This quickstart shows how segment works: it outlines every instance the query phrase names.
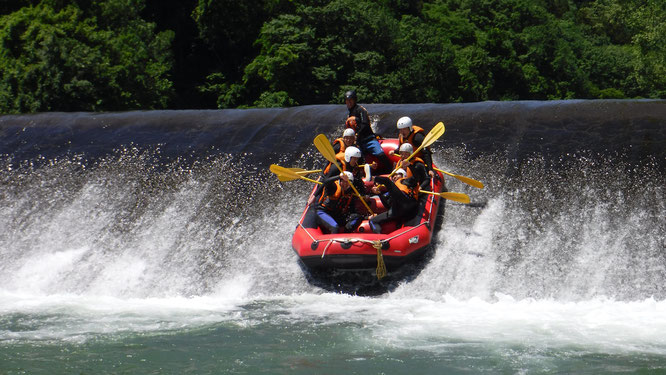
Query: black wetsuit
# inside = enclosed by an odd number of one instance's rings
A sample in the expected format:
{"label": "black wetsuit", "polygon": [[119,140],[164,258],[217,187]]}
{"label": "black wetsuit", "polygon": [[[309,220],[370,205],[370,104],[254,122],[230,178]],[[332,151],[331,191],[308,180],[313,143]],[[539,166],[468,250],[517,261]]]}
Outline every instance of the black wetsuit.
{"label": "black wetsuit", "polygon": [[355,129],[358,142],[365,141],[369,138],[374,138],[375,135],[371,127],[370,122],[369,116],[367,111],[364,107],[359,105],[355,103],[353,107],[349,111],[349,117],[355,117],[356,119],[357,129]]}
{"label": "black wetsuit", "polygon": [[[423,159],[426,164],[426,168],[431,171],[432,167],[432,154],[429,147],[425,147],[420,150]],[[414,142],[413,146],[415,150],[422,145],[423,141],[426,135],[422,133],[418,133],[414,135],[413,142]]]}
{"label": "black wetsuit", "polygon": [[427,190],[430,186],[430,177],[426,165],[418,161],[412,162],[410,159],[410,164],[408,168],[410,171],[413,177],[417,180],[420,185],[421,189],[425,189]]}
{"label": "black wetsuit", "polygon": [[[377,215],[370,220],[371,227],[375,233],[381,233],[381,223],[391,220],[401,220],[405,221],[410,219],[416,215],[418,211],[418,200],[404,193],[390,178],[382,176],[377,176],[374,181],[378,184],[382,184],[387,187],[389,197],[386,202],[390,205],[387,211]],[[415,187],[417,184],[415,177],[402,180],[404,184],[410,187]]]}

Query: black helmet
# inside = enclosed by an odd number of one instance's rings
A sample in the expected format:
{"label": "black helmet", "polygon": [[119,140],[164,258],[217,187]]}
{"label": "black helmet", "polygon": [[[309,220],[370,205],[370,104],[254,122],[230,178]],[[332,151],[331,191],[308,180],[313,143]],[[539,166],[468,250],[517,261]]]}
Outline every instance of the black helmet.
{"label": "black helmet", "polygon": [[345,100],[350,99],[358,100],[357,99],[357,95],[355,90],[350,90],[346,92],[344,98],[345,96]]}

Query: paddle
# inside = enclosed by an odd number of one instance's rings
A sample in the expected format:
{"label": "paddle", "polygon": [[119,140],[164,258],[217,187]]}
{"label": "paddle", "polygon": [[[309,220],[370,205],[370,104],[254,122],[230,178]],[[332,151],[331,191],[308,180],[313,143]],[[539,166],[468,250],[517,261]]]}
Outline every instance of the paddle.
{"label": "paddle", "polygon": [[[337,167],[339,171],[343,171],[342,167],[339,165],[338,161],[335,156],[336,154],[330,142],[324,134],[320,134],[314,138],[314,145],[319,151],[328,161],[332,163]],[[370,207],[360,194],[352,182],[350,185],[357,196],[372,216],[374,214]]]}
{"label": "paddle", "polygon": [[467,195],[463,193],[447,192],[438,193],[430,191],[420,190],[421,193],[425,193],[433,195],[438,195],[443,198],[446,199],[466,204],[470,204],[470,197]]}
{"label": "paddle", "polygon": [[[445,127],[442,121],[437,123],[425,137],[422,143],[409,157],[404,160],[408,161],[424,148],[429,146],[432,144],[443,135],[445,131]],[[389,177],[393,176],[397,169],[392,171]]]}
{"label": "paddle", "polygon": [[[278,166],[281,173],[277,173],[272,170],[271,171],[277,175],[278,179],[282,182],[295,180],[300,178],[300,176],[306,175],[312,173],[317,173],[322,171],[320,169],[316,170],[307,170],[300,168],[290,168],[282,167]],[[287,170],[293,172],[288,174],[287,175]]]}
{"label": "paddle", "polygon": [[298,179],[301,179],[319,184],[323,184],[321,182],[307,178],[297,173],[300,173],[289,168],[282,167],[275,164],[271,164],[269,169],[272,173],[276,174],[280,181],[290,181]]}
{"label": "paddle", "polygon": [[482,189],[484,188],[484,184],[481,182],[477,180],[472,179],[468,177],[463,176],[454,174],[437,168],[432,168],[435,170],[445,174],[453,177],[459,180],[464,183],[477,188]]}
{"label": "paddle", "polygon": [[307,170],[300,168],[292,168],[288,168],[288,169],[300,175],[305,175],[309,174],[322,172],[322,170],[320,169],[311,170]]}

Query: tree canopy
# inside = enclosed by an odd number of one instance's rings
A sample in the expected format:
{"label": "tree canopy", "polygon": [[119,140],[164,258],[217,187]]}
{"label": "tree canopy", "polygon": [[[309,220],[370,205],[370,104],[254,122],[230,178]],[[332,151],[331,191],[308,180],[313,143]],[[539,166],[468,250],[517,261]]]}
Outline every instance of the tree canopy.
{"label": "tree canopy", "polygon": [[48,111],[97,111],[166,108],[222,108],[287,106],[341,102],[342,92],[354,87],[361,101],[369,103],[461,102],[491,100],[527,100],[615,98],[666,98],[666,2],[655,0],[279,0],[9,0],[0,6],[0,111],[4,113]]}
{"label": "tree canopy", "polygon": [[140,0],[109,0],[101,2],[95,2],[85,11],[75,4],[61,5],[56,1],[27,6],[0,18],[0,69],[2,73],[0,84],[0,112],[75,111],[93,111],[150,108],[165,108],[173,95],[172,82],[169,77],[172,68],[170,47],[173,31],[154,32],[155,25],[142,19],[139,14],[142,4]]}

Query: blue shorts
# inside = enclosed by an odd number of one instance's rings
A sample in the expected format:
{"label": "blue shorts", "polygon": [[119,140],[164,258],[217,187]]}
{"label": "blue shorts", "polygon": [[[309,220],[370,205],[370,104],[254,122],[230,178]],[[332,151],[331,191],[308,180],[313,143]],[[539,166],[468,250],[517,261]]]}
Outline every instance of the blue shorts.
{"label": "blue shorts", "polygon": [[327,228],[331,234],[339,232],[339,225],[337,221],[328,213],[324,210],[318,208],[316,211],[317,219],[317,223],[321,226],[323,226]]}
{"label": "blue shorts", "polygon": [[374,137],[369,137],[359,142],[360,150],[365,154],[370,154],[379,157],[385,154],[380,144],[377,139],[373,136]]}

